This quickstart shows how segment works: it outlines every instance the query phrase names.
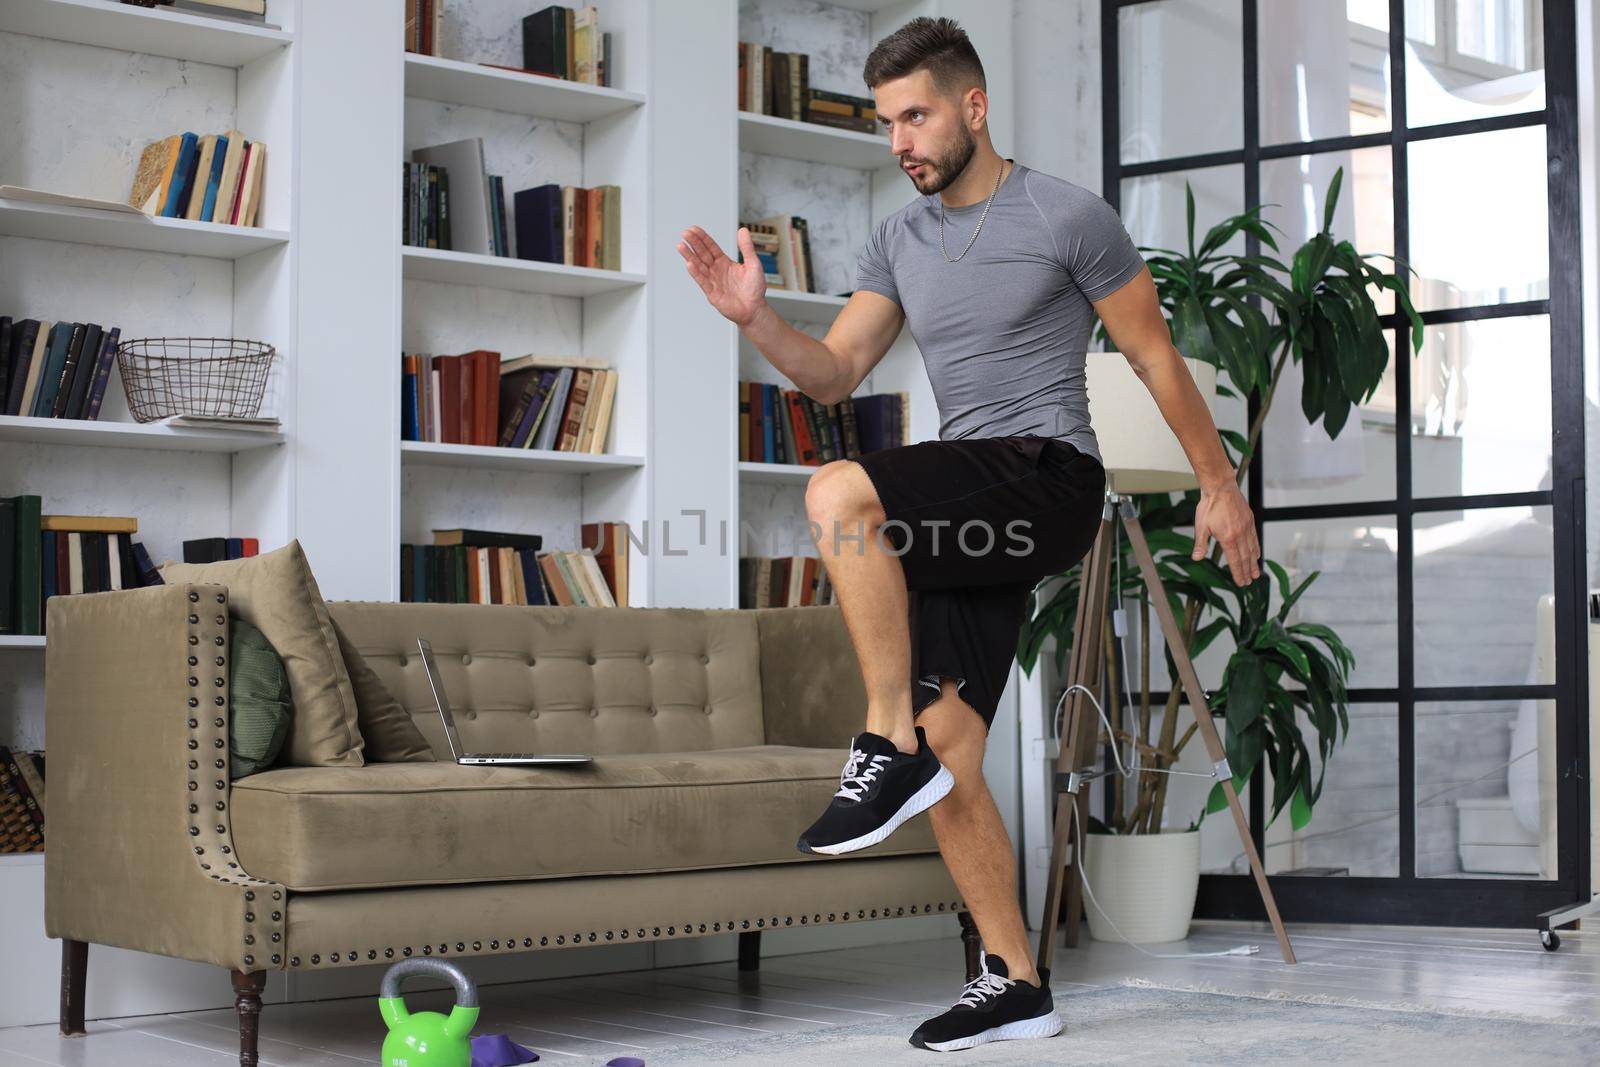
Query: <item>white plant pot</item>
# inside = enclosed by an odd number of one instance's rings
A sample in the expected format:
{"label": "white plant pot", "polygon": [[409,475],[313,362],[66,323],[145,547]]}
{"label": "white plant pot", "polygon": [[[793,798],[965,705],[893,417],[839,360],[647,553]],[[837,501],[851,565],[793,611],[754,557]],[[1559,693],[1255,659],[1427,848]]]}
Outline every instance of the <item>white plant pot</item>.
{"label": "white plant pot", "polygon": [[1169,831],[1151,835],[1087,834],[1084,872],[1094,899],[1084,898],[1091,936],[1100,941],[1129,941],[1141,944],[1182,940],[1187,936],[1196,898],[1200,864],[1199,831]]}

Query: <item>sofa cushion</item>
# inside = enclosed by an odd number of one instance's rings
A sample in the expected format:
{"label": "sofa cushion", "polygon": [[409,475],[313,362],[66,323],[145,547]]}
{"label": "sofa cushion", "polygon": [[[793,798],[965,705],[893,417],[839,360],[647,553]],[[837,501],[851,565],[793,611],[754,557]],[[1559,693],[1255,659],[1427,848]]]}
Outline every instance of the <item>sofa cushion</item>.
{"label": "sofa cushion", "polygon": [[339,625],[337,619],[332,619],[333,625],[343,659],[350,677],[358,712],[359,729],[364,745],[364,760],[374,762],[430,761],[436,758],[431,746],[418,730],[412,717],[400,704],[365,660],[364,656]]}
{"label": "sofa cushion", "polygon": [[[448,759],[450,752],[417,646],[418,637],[428,638],[454,713],[461,742],[472,751],[499,752],[668,753],[735,748],[763,744],[761,656],[753,612],[730,609],[591,607],[332,601],[328,610],[384,686],[410,715],[437,756]],[[844,746],[851,736],[848,732],[823,744]]]}
{"label": "sofa cushion", "polygon": [[[231,800],[233,841],[241,866],[252,876],[304,891],[556,878],[786,863],[842,861],[831,857],[806,857],[795,849],[797,837],[834,796],[844,753],[840,750],[761,746],[697,752],[602,756],[586,767],[527,768],[459,765],[452,762],[371,764],[358,768],[275,768],[235,783]],[[917,816],[883,843],[853,856],[919,853],[937,850],[926,816]]]}
{"label": "sofa cushion", "polygon": [[280,754],[292,719],[292,700],[288,678],[281,659],[259,629],[233,615],[229,618],[228,715],[229,778],[238,779],[260,771],[272,765]]}
{"label": "sofa cushion", "polygon": [[357,705],[330,616],[298,540],[276,550],[247,558],[201,564],[166,561],[159,570],[166,583],[218,583],[226,586],[232,611],[261,630],[283,660],[292,691],[294,709],[283,761],[296,766],[362,766],[364,742],[359,732]]}

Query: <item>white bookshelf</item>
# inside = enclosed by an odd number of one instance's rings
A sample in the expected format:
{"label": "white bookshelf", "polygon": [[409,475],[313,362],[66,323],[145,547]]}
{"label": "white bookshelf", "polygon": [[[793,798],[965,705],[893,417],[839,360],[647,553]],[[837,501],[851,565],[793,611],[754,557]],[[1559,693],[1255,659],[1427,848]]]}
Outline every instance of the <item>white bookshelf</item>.
{"label": "white bookshelf", "polygon": [[0,442],[20,442],[90,447],[226,453],[234,454],[283,444],[287,438],[280,431],[250,431],[171,426],[158,423],[143,424],[121,420],[109,422],[12,416],[0,416]]}
{"label": "white bookshelf", "polygon": [[454,468],[495,469],[528,473],[583,474],[596,472],[637,470],[645,467],[645,458],[641,455],[596,454],[537,449],[521,449],[409,441],[402,443],[403,460],[410,465]]}
{"label": "white bookshelf", "polygon": [[466,105],[502,112],[568,122],[583,123],[643,107],[645,95],[609,86],[597,86],[539,75],[520,73],[482,64],[408,53],[405,57],[405,90],[408,97],[445,103]]}
{"label": "white bookshelf", "polygon": [[819,293],[810,293],[777,289],[768,289],[767,300],[783,317],[791,321],[825,325],[831,324],[840,310],[848,303],[848,298]]}
{"label": "white bookshelf", "polygon": [[[45,513],[130,515],[140,520],[137,534],[154,561],[181,557],[183,539],[218,535],[258,537],[265,552],[290,540],[293,470],[285,444],[292,438],[296,361],[296,155],[300,90],[295,48],[299,0],[274,0],[273,28],[97,0],[34,0],[0,4],[0,31],[13,45],[3,76],[0,95],[25,102],[27,113],[0,167],[0,182],[117,202],[125,201],[143,146],[175,132],[218,133],[235,128],[268,146],[258,227],[244,227],[0,198],[0,314],[121,327],[121,337],[236,337],[266,342],[277,350],[261,413],[279,416],[284,429],[267,433],[140,424],[130,414],[119,371],[112,372],[97,421],[0,416],[0,495],[38,494]],[[25,681],[0,693],[0,737],[24,747],[43,747],[43,708]],[[13,652],[44,650],[43,637],[11,637],[0,648]],[[6,664],[36,678],[44,659],[11,655]],[[51,91],[31,92],[35,79]],[[99,96],[102,107],[81,106]]]}
{"label": "white bookshelf", "polygon": [[15,650],[44,649],[46,641],[45,636],[33,635],[6,635],[0,637],[0,650],[10,649]]}
{"label": "white bookshelf", "polygon": [[558,296],[585,297],[643,286],[646,280],[644,273],[585,267],[429,248],[402,247],[403,276],[408,279]]}
{"label": "white bookshelf", "polygon": [[286,230],[195,222],[184,219],[159,218],[101,209],[33,203],[0,197],[0,235],[181,255],[234,260],[290,243],[291,234]]}
{"label": "white bookshelf", "polygon": [[736,464],[741,481],[750,484],[764,484],[788,487],[804,487],[819,467],[813,465],[741,461]]}
{"label": "white bookshelf", "polygon": [[[776,311],[799,329],[821,340],[849,298],[830,294],[854,289],[856,259],[875,222],[910,201],[917,193],[899,169],[886,134],[854,131],[737,109],[734,125],[737,142],[738,220],[784,213],[805,216],[810,227],[817,293],[767,289],[767,299]],[[737,0],[738,39],[810,55],[810,85],[871,98],[860,76],[873,43],[915,15],[943,13],[936,2],[887,4],[871,0],[834,4],[823,38],[802,0]],[[794,543],[783,534],[806,523],[804,491],[817,466],[738,461],[737,409],[731,425],[736,514],[743,525],[778,544]],[[937,436],[934,408],[919,354],[906,330],[900,339],[855,391],[855,395],[906,392],[909,396],[909,439],[915,441]],[[729,324],[731,377],[794,387]],[[729,606],[738,604],[738,561],[730,558],[724,578],[730,590]],[[737,84],[737,55],[727,74]],[[795,551],[813,554],[807,543]]]}
{"label": "white bookshelf", "polygon": [[[439,57],[397,52],[404,97],[395,103],[406,160],[417,147],[477,136],[483,140],[486,171],[503,177],[510,235],[515,238],[514,193],[544,183],[589,187],[613,183],[622,189],[620,271],[405,245],[393,226],[401,282],[400,351],[436,355],[488,349],[509,360],[531,353],[596,357],[619,371],[618,388],[602,453],[579,453],[401,441],[399,404],[387,433],[397,452],[391,598],[400,597],[400,544],[430,544],[432,528],[472,527],[541,534],[547,548],[577,549],[580,524],[620,520],[641,531],[648,517],[649,393],[652,371],[647,260],[649,153],[647,90],[652,76],[649,42],[653,6],[643,0],[612,0],[600,7],[600,28],[613,36],[613,86],[596,86],[501,68],[520,65],[522,9],[499,2],[451,5]],[[636,607],[650,604],[650,560],[637,554],[630,562],[629,602]],[[397,352],[390,377],[398,386],[401,370]],[[471,54],[452,54],[452,45],[470,48]]]}
{"label": "white bookshelf", "polygon": [[[30,0],[0,5],[0,31],[237,69],[290,46],[294,39],[292,31],[218,19],[201,18],[181,12],[119,4],[108,0]],[[281,8],[275,5],[274,18]]]}
{"label": "white bookshelf", "polygon": [[[872,134],[745,111],[739,113],[740,147],[746,151],[805,162],[858,169],[872,169],[895,166],[888,138],[881,134]],[[855,95],[869,95],[863,89]]]}

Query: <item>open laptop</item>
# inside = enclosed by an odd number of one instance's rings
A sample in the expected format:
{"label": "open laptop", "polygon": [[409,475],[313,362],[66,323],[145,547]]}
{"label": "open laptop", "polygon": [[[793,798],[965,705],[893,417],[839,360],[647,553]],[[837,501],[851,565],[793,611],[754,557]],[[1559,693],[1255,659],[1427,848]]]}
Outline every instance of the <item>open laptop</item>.
{"label": "open laptop", "polygon": [[418,637],[418,645],[426,673],[442,718],[445,733],[455,762],[463,764],[535,765],[587,763],[593,761],[590,755],[569,754],[501,753],[462,753],[448,697],[435,664],[430,642]]}

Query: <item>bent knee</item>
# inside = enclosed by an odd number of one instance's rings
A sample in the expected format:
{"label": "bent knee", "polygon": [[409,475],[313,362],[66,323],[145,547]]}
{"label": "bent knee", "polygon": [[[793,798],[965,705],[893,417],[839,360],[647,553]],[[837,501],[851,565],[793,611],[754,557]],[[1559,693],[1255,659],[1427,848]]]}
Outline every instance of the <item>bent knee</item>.
{"label": "bent knee", "polygon": [[807,514],[814,519],[859,518],[881,523],[885,517],[870,479],[860,465],[850,460],[836,460],[822,465],[808,480],[805,495]]}

